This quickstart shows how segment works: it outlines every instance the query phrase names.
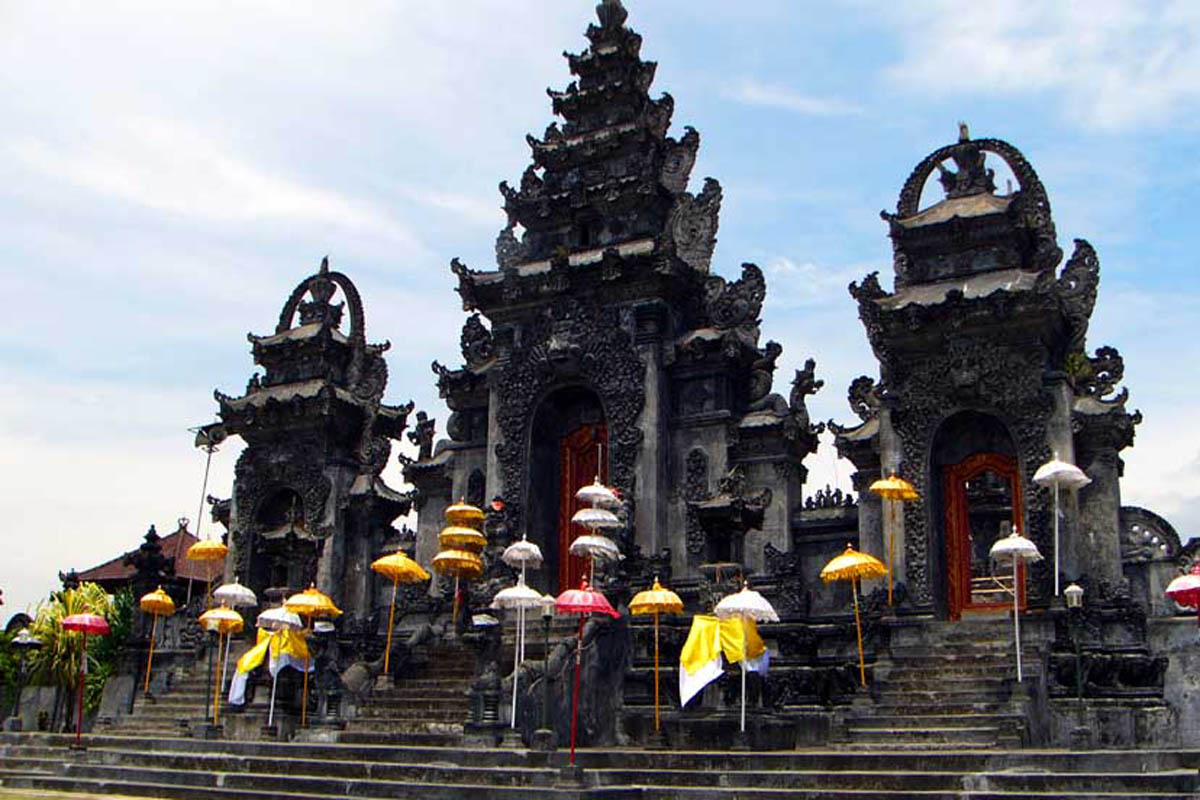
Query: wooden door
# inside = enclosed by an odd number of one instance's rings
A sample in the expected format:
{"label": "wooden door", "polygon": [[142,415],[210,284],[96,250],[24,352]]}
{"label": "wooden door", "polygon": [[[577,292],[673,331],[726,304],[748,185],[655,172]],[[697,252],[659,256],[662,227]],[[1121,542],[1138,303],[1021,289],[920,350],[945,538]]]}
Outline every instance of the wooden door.
{"label": "wooden door", "polygon": [[569,556],[568,552],[571,542],[579,535],[587,530],[571,523],[572,515],[584,505],[575,499],[575,493],[583,486],[592,482],[598,473],[602,482],[607,482],[607,461],[601,457],[601,450],[607,451],[606,427],[602,424],[584,424],[565,435],[560,446],[561,469],[560,474],[559,556],[558,574],[560,591],[570,588],[578,588],[581,580],[587,573],[588,565],[587,559]]}
{"label": "wooden door", "polygon": [[[993,569],[989,555],[990,549],[996,540],[1008,534],[1014,525],[1020,527],[1022,520],[1020,482],[1016,461],[1012,456],[995,453],[975,453],[959,463],[945,468],[944,479],[947,588],[951,619],[959,619],[963,612],[1011,607],[1013,584],[1011,567]],[[1024,607],[1024,568],[1018,571],[1017,584],[1020,605]]]}

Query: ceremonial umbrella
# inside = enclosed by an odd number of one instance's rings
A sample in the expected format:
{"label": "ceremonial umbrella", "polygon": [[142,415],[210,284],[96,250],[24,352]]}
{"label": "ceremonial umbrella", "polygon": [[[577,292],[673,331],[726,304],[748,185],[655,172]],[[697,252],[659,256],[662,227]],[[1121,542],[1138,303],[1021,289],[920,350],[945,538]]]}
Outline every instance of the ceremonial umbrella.
{"label": "ceremonial umbrella", "polygon": [[1017,672],[1018,682],[1022,681],[1022,666],[1019,621],[1019,601],[1018,572],[1019,564],[1023,561],[1034,561],[1041,560],[1042,556],[1033,542],[1021,536],[1015,525],[1009,535],[996,541],[990,549],[990,557],[999,562],[1011,559],[1013,572],[1013,585],[1012,589]]}
{"label": "ceremonial umbrella", "polygon": [[152,622],[144,688],[144,693],[149,694],[150,673],[154,648],[156,623],[159,615],[168,616],[174,613],[176,609],[173,599],[159,586],[155,591],[148,593],[140,598],[139,605],[143,612],[151,614]]}
{"label": "ceremonial umbrella", "polygon": [[[232,608],[257,606],[258,602],[256,594],[250,589],[239,583],[235,575],[235,581],[231,583],[222,585],[213,591],[213,598],[218,603]],[[231,645],[231,636],[226,636],[224,659],[224,665],[221,671],[221,686],[223,689],[229,662],[229,652]]]}
{"label": "ceremonial umbrella", "polygon": [[659,613],[677,614],[683,612],[683,603],[678,595],[662,586],[656,576],[651,588],[638,593],[631,600],[629,606],[630,613],[636,615],[653,614],[654,622],[654,676],[655,698],[655,731],[660,731],[659,692]]}
{"label": "ceremonial umbrella", "polygon": [[832,581],[849,579],[851,581],[857,634],[857,642],[860,665],[860,681],[862,686],[866,688],[865,671],[865,660],[863,651],[861,623],[856,582],[861,579],[877,577],[887,574],[887,569],[876,557],[854,550],[849,543],[846,550],[826,564],[820,573],[821,579],[827,583]]}
{"label": "ceremonial umbrella", "polygon": [[497,592],[490,607],[496,609],[516,609],[518,613],[518,628],[514,651],[512,711],[511,728],[517,728],[516,714],[519,664],[524,660],[524,611],[528,608],[539,608],[542,604],[542,594],[526,585],[523,574],[518,577],[517,584]]}
{"label": "ceremonial umbrella", "polygon": [[[188,548],[185,556],[187,560],[209,563],[223,561],[228,553],[228,547],[219,540],[206,538],[195,543]],[[209,595],[209,600],[207,604],[211,605],[212,578],[206,566],[206,575],[210,575],[207,582]]]}
{"label": "ceremonial umbrella", "polygon": [[394,620],[394,612],[399,582],[414,583],[430,580],[430,574],[415,561],[400,550],[375,560],[371,565],[372,570],[393,580],[393,594],[390,606],[385,653],[384,675],[389,674],[390,654]]}
{"label": "ceremonial umbrella", "polygon": [[433,557],[431,564],[434,571],[443,576],[455,578],[452,623],[456,625],[459,607],[459,589],[461,579],[471,580],[483,574],[483,562],[480,554],[487,542],[486,537],[477,530],[484,520],[484,512],[480,509],[461,500],[445,509],[444,515],[448,525],[439,533],[439,546],[443,549]]}
{"label": "ceremonial umbrella", "polygon": [[592,613],[603,613],[615,618],[621,616],[613,608],[602,593],[592,590],[585,578],[578,589],[569,589],[561,593],[555,600],[556,612],[580,614],[577,638],[576,663],[574,690],[572,706],[571,743],[570,765],[574,765],[577,724],[577,716],[580,682],[580,673],[583,627],[585,618]]}
{"label": "ceremonial umbrella", "polygon": [[619,505],[619,500],[614,491],[601,484],[598,475],[592,484],[584,486],[576,492],[576,499],[581,502],[590,503],[590,507],[581,508],[573,514],[571,521],[588,529],[590,533],[575,538],[568,549],[570,554],[579,557],[587,557],[589,561],[589,578],[594,584],[594,569],[596,559],[614,561],[621,557],[619,549],[614,541],[600,532],[602,530],[620,528],[622,524],[618,517],[608,509]]}
{"label": "ceremonial umbrella", "polygon": [[[522,539],[508,546],[501,555],[501,560],[506,564],[514,568],[519,567],[521,571],[519,583],[524,586],[527,567],[536,569],[541,566],[543,558],[540,548],[534,543],[528,541],[527,535],[523,534]],[[526,608],[532,606],[518,605],[518,663],[524,662],[525,657],[526,627]]]}
{"label": "ceremonial umbrella", "polygon": [[1181,606],[1198,610],[1197,620],[1200,626],[1200,560],[1191,567],[1187,574],[1178,576],[1169,583],[1165,591],[1166,596]]}
{"label": "ceremonial umbrella", "polygon": [[1091,480],[1083,471],[1076,466],[1059,460],[1056,453],[1054,458],[1040,467],[1034,474],[1033,481],[1040,486],[1053,488],[1054,492],[1054,588],[1055,596],[1060,595],[1059,554],[1060,506],[1060,488],[1075,489],[1091,484]]}
{"label": "ceremonial umbrella", "polygon": [[[257,621],[258,626],[274,634],[285,630],[298,630],[303,627],[303,623],[298,615],[282,607],[268,609],[258,616]],[[268,645],[268,668],[272,673],[272,687],[269,710],[268,726],[273,725],[273,713],[276,691],[277,678],[279,669],[271,670],[270,659],[270,651]]]}
{"label": "ceremonial umbrella", "polygon": [[217,651],[218,664],[214,677],[216,682],[214,687],[213,720],[214,725],[219,724],[220,685],[222,678],[222,670],[223,662],[221,650],[221,636],[226,637],[243,629],[244,621],[240,614],[228,606],[219,606],[206,610],[199,618],[200,624],[208,630],[218,634]]}
{"label": "ceremonial umbrella", "polygon": [[779,617],[771,605],[760,593],[752,591],[744,581],[742,590],[722,599],[714,608],[715,614],[721,618],[737,617],[741,619],[742,625],[741,658],[741,703],[740,730],[745,732],[746,694],[746,661],[747,657],[745,625],[751,620],[758,622],[779,622]]}
{"label": "ceremonial umbrella", "polygon": [[87,635],[107,635],[110,631],[110,627],[104,617],[86,612],[64,617],[61,623],[63,629],[82,633],[82,649],[79,674],[76,747],[81,745],[82,714],[84,687],[84,677],[87,671],[86,662]]}
{"label": "ceremonial umbrella", "polygon": [[893,605],[893,584],[894,540],[900,524],[899,508],[901,503],[916,500],[919,496],[912,484],[892,472],[891,476],[873,482],[868,490],[882,498],[886,508],[885,523],[887,530],[888,544],[887,579],[888,604]]}
{"label": "ceremonial umbrella", "polygon": [[[337,617],[343,613],[333,602],[331,598],[318,590],[313,585],[302,592],[293,595],[285,600],[284,608],[305,618],[310,626],[314,618],[321,617]],[[301,726],[306,726],[309,673],[309,657],[305,661]]]}

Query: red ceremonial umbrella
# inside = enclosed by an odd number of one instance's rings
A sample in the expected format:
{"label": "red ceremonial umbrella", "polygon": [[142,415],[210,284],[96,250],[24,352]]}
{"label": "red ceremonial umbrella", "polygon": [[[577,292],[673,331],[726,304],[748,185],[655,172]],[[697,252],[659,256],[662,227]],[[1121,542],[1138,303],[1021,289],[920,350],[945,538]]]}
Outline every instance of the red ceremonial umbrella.
{"label": "red ceremonial umbrella", "polygon": [[86,644],[88,635],[107,635],[110,631],[109,623],[101,616],[85,612],[64,617],[61,624],[64,630],[83,633],[81,658],[79,675],[77,725],[77,747],[81,745],[82,711],[84,688],[84,677],[86,673]]}
{"label": "red ceremonial umbrella", "polygon": [[572,710],[570,765],[574,766],[577,723],[577,714],[580,685],[580,672],[583,624],[586,617],[592,613],[602,613],[618,619],[620,615],[600,592],[592,590],[584,577],[580,589],[567,589],[556,598],[555,608],[558,613],[575,613],[580,614],[576,656],[576,669]]}
{"label": "red ceremonial umbrella", "polygon": [[1198,625],[1200,625],[1200,562],[1194,563],[1188,574],[1179,576],[1172,580],[1164,592],[1168,597],[1181,606],[1189,608],[1196,608],[1198,612]]}

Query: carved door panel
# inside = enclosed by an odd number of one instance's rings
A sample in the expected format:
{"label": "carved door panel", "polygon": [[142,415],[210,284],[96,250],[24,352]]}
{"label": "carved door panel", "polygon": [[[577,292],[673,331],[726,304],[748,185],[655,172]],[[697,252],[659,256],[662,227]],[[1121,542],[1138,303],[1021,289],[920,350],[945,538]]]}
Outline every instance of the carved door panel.
{"label": "carved door panel", "polygon": [[[1012,606],[1012,572],[993,568],[989,553],[994,542],[1006,535],[1021,521],[1020,482],[1016,461],[1013,457],[995,453],[976,453],[959,463],[945,468],[944,477],[947,588],[951,619],[959,619],[964,611],[998,609]],[[1024,606],[1024,571],[1022,567],[1017,580],[1020,603]]]}
{"label": "carved door panel", "polygon": [[607,432],[604,424],[584,424],[564,436],[560,448],[561,469],[559,515],[559,557],[558,574],[560,591],[569,588],[578,588],[581,580],[587,573],[587,559],[569,556],[568,552],[571,542],[578,536],[588,531],[571,523],[572,516],[583,504],[576,500],[575,493],[584,485],[592,482],[598,473],[602,482],[607,482],[607,464],[602,460],[600,451],[607,446]]}

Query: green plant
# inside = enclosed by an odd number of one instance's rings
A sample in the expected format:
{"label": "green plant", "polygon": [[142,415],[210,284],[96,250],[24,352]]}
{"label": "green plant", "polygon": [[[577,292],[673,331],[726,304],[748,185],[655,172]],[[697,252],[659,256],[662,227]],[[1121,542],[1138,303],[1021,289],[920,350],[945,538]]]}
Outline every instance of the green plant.
{"label": "green plant", "polygon": [[49,600],[39,605],[30,628],[32,634],[42,640],[42,647],[30,659],[31,682],[58,686],[71,690],[77,686],[82,650],[82,634],[62,629],[62,620],[70,615],[88,612],[102,616],[109,622],[111,633],[107,636],[90,637],[88,655],[89,674],[85,687],[85,704],[91,712],[98,707],[105,679],[113,672],[116,654],[128,636],[132,620],[132,595],[126,590],[112,598],[96,583],[83,583],[77,588],[54,593]]}

